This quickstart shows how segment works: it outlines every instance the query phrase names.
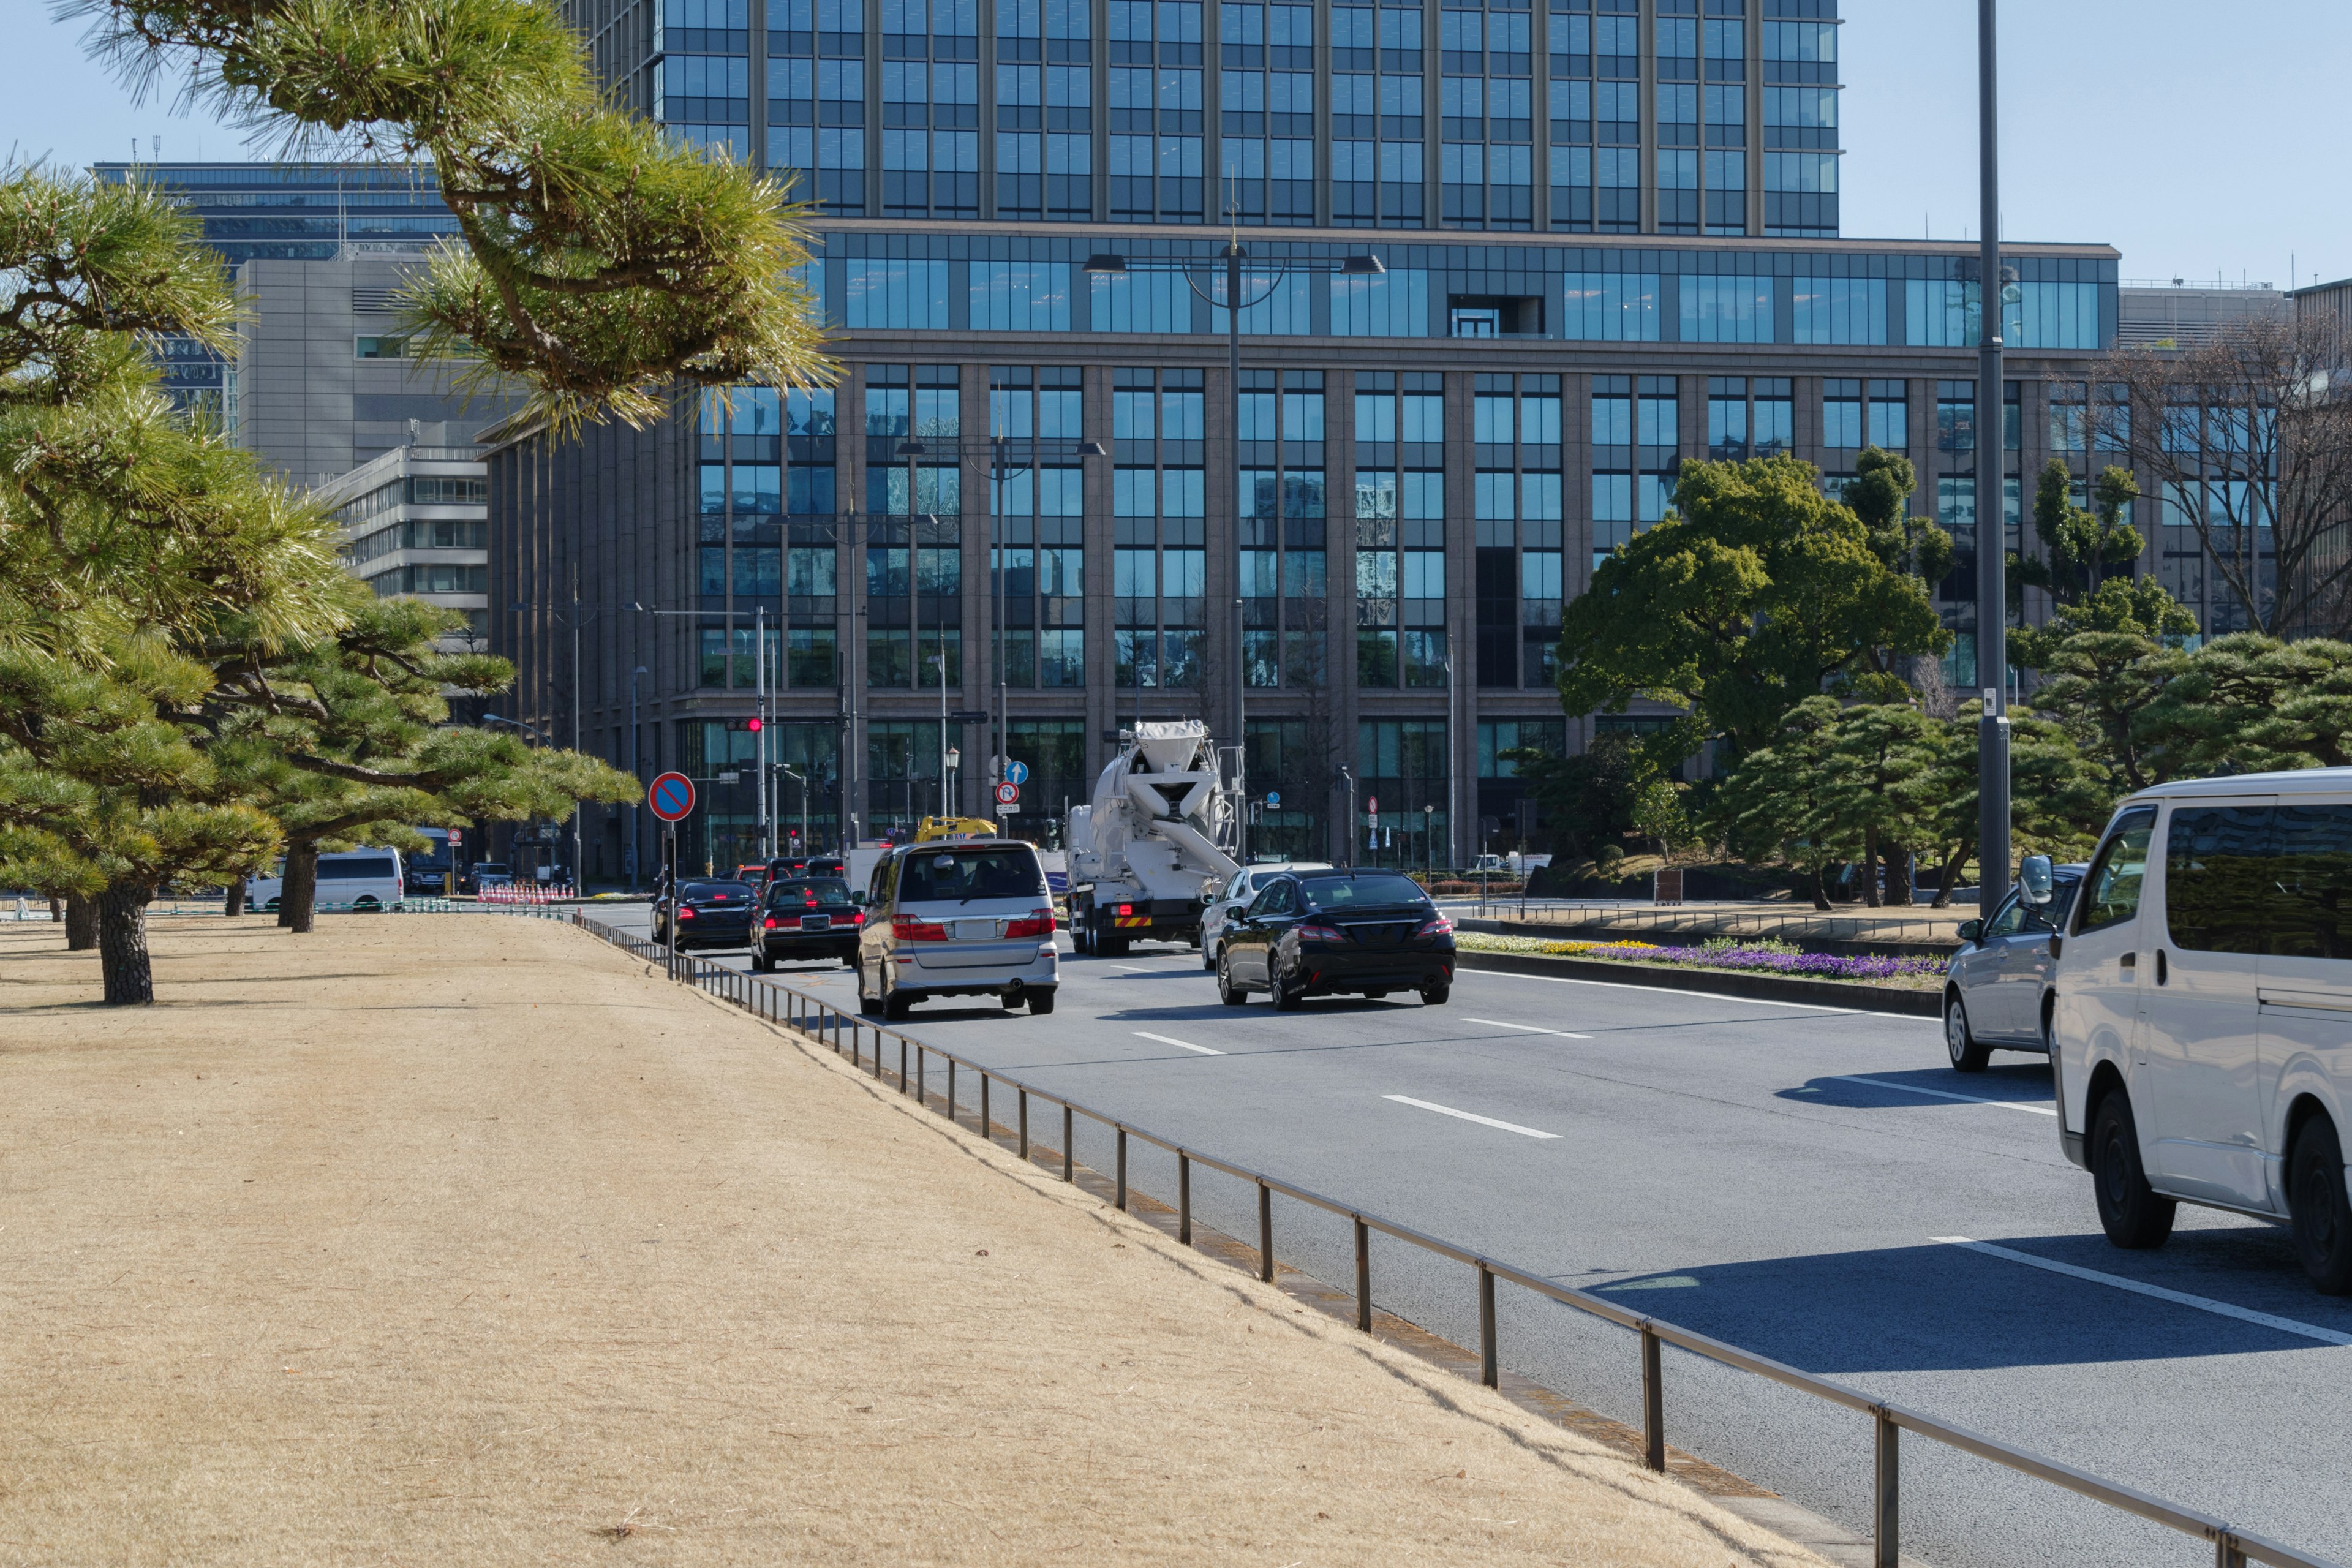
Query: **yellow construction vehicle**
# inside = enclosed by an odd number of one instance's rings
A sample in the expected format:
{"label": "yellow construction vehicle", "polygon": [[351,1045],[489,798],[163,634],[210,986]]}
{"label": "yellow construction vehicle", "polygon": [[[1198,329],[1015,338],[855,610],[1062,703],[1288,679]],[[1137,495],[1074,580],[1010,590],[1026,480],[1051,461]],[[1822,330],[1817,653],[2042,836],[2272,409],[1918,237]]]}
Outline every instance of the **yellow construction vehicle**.
{"label": "yellow construction vehicle", "polygon": [[927,816],[919,820],[914,841],[919,843],[999,836],[997,825],[988,819],[970,817],[942,817]]}

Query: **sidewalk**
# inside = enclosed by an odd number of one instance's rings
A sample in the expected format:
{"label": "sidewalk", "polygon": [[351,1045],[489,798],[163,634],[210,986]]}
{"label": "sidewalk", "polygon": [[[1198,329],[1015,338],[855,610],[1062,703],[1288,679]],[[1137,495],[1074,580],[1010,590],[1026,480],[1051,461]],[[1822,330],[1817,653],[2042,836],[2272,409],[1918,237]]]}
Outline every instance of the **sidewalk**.
{"label": "sidewalk", "polygon": [[0,1564],[685,1563],[1374,1564],[1808,1565],[1821,1563],[1612,1451],[1316,1314],[858,1078],[831,1056],[666,982],[614,951],[553,921],[456,916],[339,920],[296,939],[262,920],[173,922],[154,931],[161,1006],[131,1014],[97,1008],[95,956],[66,953],[51,929],[1,930],[0,1294]]}

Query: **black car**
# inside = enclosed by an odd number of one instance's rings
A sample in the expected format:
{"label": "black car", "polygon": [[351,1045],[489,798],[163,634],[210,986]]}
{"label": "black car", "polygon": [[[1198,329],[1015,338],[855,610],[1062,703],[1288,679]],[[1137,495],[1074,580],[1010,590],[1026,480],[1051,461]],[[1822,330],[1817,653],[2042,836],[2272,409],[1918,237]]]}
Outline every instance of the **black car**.
{"label": "black car", "polygon": [[1266,885],[1245,911],[1228,917],[1218,969],[1221,999],[1228,1005],[1242,1005],[1252,990],[1270,991],[1276,1009],[1288,1010],[1310,994],[1359,994],[1376,1000],[1395,990],[1416,990],[1426,1005],[1443,1005],[1448,998],[1455,955],[1452,923],[1412,879],[1394,872],[1332,870],[1280,876]]}
{"label": "black car", "polygon": [[769,972],[779,963],[835,958],[846,964],[854,963],[866,917],[845,881],[837,878],[810,878],[776,880],[770,885],[753,950],[752,968]]}
{"label": "black car", "polygon": [[741,949],[754,946],[754,918],[759,906],[758,892],[747,882],[731,879],[689,879],[681,883],[675,899],[666,895],[653,906],[654,941],[667,946],[673,910],[676,915],[677,949]]}

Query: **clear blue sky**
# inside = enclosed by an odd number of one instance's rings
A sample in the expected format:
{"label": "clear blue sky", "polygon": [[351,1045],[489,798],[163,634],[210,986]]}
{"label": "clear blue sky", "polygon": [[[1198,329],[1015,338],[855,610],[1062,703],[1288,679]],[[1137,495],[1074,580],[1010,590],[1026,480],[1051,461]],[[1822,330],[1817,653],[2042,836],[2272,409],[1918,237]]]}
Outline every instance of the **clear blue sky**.
{"label": "clear blue sky", "polygon": [[[2012,238],[2105,241],[2121,248],[2128,278],[2241,276],[2287,285],[2291,255],[2303,280],[2352,276],[2352,212],[2343,184],[2344,73],[2352,58],[2352,6],[2340,0],[2007,0],[2002,57],[2005,234]],[[1973,236],[1977,216],[1974,0],[1843,0],[1843,230],[1852,237]],[[78,48],[79,26],[46,21],[39,0],[6,0],[16,23],[0,110],[0,142],[72,164],[121,157],[160,133],[167,159],[247,157],[236,133],[205,121],[176,118],[164,101],[138,105]]]}

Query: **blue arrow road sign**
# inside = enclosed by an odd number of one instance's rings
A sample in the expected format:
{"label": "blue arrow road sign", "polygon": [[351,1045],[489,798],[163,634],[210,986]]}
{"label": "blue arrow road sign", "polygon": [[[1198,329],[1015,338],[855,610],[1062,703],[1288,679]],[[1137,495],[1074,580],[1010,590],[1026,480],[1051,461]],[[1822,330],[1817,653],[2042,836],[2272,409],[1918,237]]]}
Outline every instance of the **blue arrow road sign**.
{"label": "blue arrow road sign", "polygon": [[1013,784],[1019,785],[1026,783],[1030,775],[1030,771],[1025,763],[1017,760],[1009,763],[1005,771],[1005,781]]}
{"label": "blue arrow road sign", "polygon": [[1265,804],[1269,808],[1278,808],[1281,801],[1279,791],[1269,791],[1266,795]]}

